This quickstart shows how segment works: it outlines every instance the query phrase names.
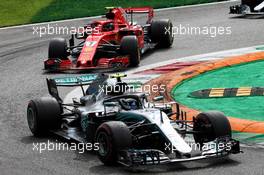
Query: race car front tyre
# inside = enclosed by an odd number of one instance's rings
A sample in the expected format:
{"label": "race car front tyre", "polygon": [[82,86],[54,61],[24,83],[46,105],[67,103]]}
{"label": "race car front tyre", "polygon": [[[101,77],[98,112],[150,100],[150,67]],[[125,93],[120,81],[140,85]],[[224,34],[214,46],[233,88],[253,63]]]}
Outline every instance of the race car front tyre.
{"label": "race car front tyre", "polygon": [[193,129],[195,142],[200,144],[200,146],[204,145],[204,143],[209,142],[221,137],[226,137],[226,136],[231,138],[231,127],[230,123],[228,119],[222,112],[216,111],[209,111],[207,112],[203,112],[197,115],[197,116],[194,120]]}
{"label": "race car front tyre", "polygon": [[58,59],[58,58],[62,60],[67,60],[68,58],[67,59],[68,54],[67,49],[67,43],[65,39],[63,38],[55,38],[51,40],[49,44],[48,57],[50,59]]}
{"label": "race car front tyre", "polygon": [[130,65],[131,67],[135,67],[139,65],[141,56],[140,50],[138,44],[138,40],[136,36],[132,35],[130,36],[124,36],[121,41],[120,48],[121,53],[124,55],[129,55],[130,59]]}
{"label": "race car front tyre", "polygon": [[28,103],[27,112],[27,119],[29,128],[33,134],[33,135],[37,136],[41,136],[45,134],[50,129],[55,129],[59,127],[61,118],[60,117],[61,112],[61,108],[59,104],[55,98],[51,97],[43,97],[36,99],[32,100]]}
{"label": "race car front tyre", "polygon": [[174,38],[173,33],[173,27],[172,22],[168,19],[165,19],[161,20],[154,21],[151,23],[150,32],[150,37],[153,43],[158,43],[159,48],[160,47],[167,48],[171,46],[173,43]]}
{"label": "race car front tyre", "polygon": [[118,159],[118,152],[121,150],[130,148],[132,144],[132,137],[128,128],[127,125],[120,121],[111,121],[103,123],[99,126],[96,132],[96,136],[95,143],[99,143],[99,149],[97,152],[97,154],[100,160],[106,165],[112,165],[116,163]]}

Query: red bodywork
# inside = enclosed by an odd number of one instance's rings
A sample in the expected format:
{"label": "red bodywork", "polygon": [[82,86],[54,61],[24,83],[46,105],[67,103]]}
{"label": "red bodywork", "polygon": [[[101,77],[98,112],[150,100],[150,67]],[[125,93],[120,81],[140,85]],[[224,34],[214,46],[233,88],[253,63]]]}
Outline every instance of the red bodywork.
{"label": "red bodywork", "polygon": [[[111,68],[117,65],[119,66],[126,67],[129,65],[129,56],[123,55],[119,55],[112,57],[110,56],[104,57],[104,55],[96,56],[98,50],[105,44],[112,44],[117,46],[120,45],[121,40],[123,36],[130,35],[132,34],[137,36],[138,41],[138,45],[141,50],[144,46],[144,29],[139,25],[133,24],[126,19],[126,15],[136,13],[148,13],[148,18],[146,24],[148,24],[152,21],[153,15],[153,9],[150,7],[143,7],[139,8],[111,8],[107,14],[105,20],[100,20],[94,21],[86,26],[85,25],[85,29],[89,29],[89,33],[86,37],[83,30],[82,34],[84,42],[80,53],[74,62],[71,57],[66,58],[68,59],[58,59],[50,58],[45,61],[45,69],[64,70],[73,70],[75,69],[80,70],[84,69],[105,68]],[[108,27],[111,26],[111,28]]]}

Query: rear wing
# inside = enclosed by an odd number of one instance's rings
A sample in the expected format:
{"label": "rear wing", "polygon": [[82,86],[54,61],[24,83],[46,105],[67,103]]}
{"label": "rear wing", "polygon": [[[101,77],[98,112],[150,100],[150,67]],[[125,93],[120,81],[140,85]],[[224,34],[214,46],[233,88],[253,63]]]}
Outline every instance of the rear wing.
{"label": "rear wing", "polygon": [[152,7],[132,7],[128,8],[114,7],[106,7],[107,11],[108,10],[110,11],[104,16],[108,19],[112,19],[118,22],[119,23],[127,23],[127,14],[130,14],[131,18],[131,22],[133,22],[133,14],[144,13],[148,14],[147,24],[151,22],[154,15],[154,11]]}
{"label": "rear wing", "polygon": [[151,22],[153,17],[154,17],[154,11],[152,7],[131,7],[129,8],[123,8],[123,9],[127,14],[131,14],[132,15],[134,13],[138,13],[136,14],[144,13],[142,14],[146,13],[148,14],[148,18],[147,23],[150,23]]}
{"label": "rear wing", "polygon": [[[47,83],[49,94],[56,99],[60,103],[62,103],[62,100],[59,95],[57,86],[58,87],[60,86],[63,87],[71,87],[80,86],[82,90],[83,94],[83,95],[87,95],[96,94],[99,92],[99,85],[103,85],[106,81],[108,79],[108,75],[102,74],[86,74],[88,75],[84,75],[75,77],[67,77],[48,79],[47,77]],[[85,92],[83,86],[85,86],[85,85],[89,85],[86,91]]]}
{"label": "rear wing", "polygon": [[97,79],[98,75],[96,74],[86,74],[88,75],[84,75],[75,77],[67,77],[55,78],[53,79],[55,82],[57,87],[58,86],[68,86],[73,87],[71,86],[87,85],[91,83],[92,82]]}

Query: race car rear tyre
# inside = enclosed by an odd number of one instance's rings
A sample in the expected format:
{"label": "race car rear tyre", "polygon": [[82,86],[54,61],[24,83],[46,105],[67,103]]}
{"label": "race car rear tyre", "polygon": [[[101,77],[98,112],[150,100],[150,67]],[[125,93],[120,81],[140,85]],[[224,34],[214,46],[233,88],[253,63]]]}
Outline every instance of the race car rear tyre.
{"label": "race car rear tyre", "polygon": [[68,56],[67,49],[67,43],[65,39],[63,38],[55,38],[51,40],[49,44],[48,58],[51,59],[56,59],[58,58],[62,60],[66,60],[68,59],[67,56]]}
{"label": "race car rear tyre", "polygon": [[161,20],[153,21],[151,24],[150,33],[150,37],[153,43],[158,43],[159,48],[160,47],[167,48],[171,46],[173,43],[174,38],[173,33],[173,27],[172,22],[168,19],[165,19]]}
{"label": "race car rear tyre", "polygon": [[95,143],[99,143],[99,149],[97,152],[97,154],[100,160],[106,165],[111,165],[115,164],[118,159],[118,151],[130,148],[132,144],[132,137],[128,128],[127,125],[120,121],[111,121],[103,123],[99,126],[96,132]]}
{"label": "race car rear tyre", "polygon": [[203,112],[197,115],[198,116],[194,119],[193,130],[194,132],[198,132],[194,134],[194,136],[195,142],[200,144],[201,146],[205,144],[204,143],[212,141],[220,137],[224,137],[226,136],[231,137],[231,127],[230,123],[228,119],[222,112],[216,111],[209,111],[207,112]]}
{"label": "race car rear tyre", "polygon": [[61,108],[59,104],[55,98],[51,97],[44,97],[32,100],[28,103],[27,112],[27,119],[29,128],[34,135],[37,136],[41,136],[45,134],[49,129],[55,129],[59,127],[61,118],[60,117],[61,112]]}
{"label": "race car rear tyre", "polygon": [[138,40],[136,36],[132,35],[130,36],[125,36],[122,38],[120,46],[120,50],[123,55],[129,55],[130,59],[130,65],[131,67],[135,67],[139,65],[141,57],[140,49],[139,48],[138,44]]}

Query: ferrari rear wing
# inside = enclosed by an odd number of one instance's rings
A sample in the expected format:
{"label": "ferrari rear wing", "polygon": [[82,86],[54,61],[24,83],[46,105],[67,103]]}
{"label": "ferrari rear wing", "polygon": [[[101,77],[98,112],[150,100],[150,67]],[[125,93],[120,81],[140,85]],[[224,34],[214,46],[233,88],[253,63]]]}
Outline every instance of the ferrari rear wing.
{"label": "ferrari rear wing", "polygon": [[[104,74],[89,74],[80,76],[73,77],[69,77],[55,78],[51,79],[47,78],[47,83],[49,94],[53,97],[60,103],[62,103],[62,100],[59,95],[57,86],[58,87],[60,86],[63,87],[71,87],[80,86],[82,89],[83,95],[90,94],[94,94],[98,93],[98,88],[100,84],[104,84],[108,78],[108,75]],[[89,86],[85,92],[83,86],[85,86],[85,85],[89,85]]]}
{"label": "ferrari rear wing", "polygon": [[152,7],[132,7],[130,8],[126,8],[122,9],[128,14],[139,13],[146,13],[148,14],[148,18],[147,22],[149,23],[151,22],[153,17],[154,17],[154,11]]}
{"label": "ferrari rear wing", "polygon": [[124,8],[125,12],[128,13],[152,13],[153,15],[153,8],[151,7],[132,7],[128,8]]}

